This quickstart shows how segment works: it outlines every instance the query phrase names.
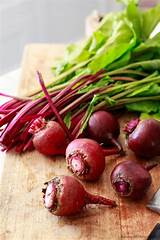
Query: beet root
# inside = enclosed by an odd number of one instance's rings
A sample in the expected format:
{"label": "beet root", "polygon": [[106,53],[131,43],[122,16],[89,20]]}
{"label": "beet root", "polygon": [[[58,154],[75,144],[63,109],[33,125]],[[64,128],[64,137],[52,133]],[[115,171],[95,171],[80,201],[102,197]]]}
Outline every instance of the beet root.
{"label": "beet root", "polygon": [[39,129],[39,132],[36,128],[36,131],[33,138],[33,144],[36,150],[45,155],[53,155],[64,154],[65,152],[66,147],[67,143],[66,135],[64,131],[58,122],[53,121],[50,121],[44,125],[43,123],[43,127]]}
{"label": "beet root", "polygon": [[47,209],[53,214],[59,216],[66,216],[73,215],[80,212],[82,209],[86,204],[101,204],[106,205],[110,207],[115,207],[116,205],[115,201],[113,201],[104,197],[96,195],[93,195],[87,192],[86,191],[81,183],[73,177],[69,176],[56,176],[50,181],[46,183],[47,187],[41,191],[44,193],[43,199],[44,197],[44,204]]}
{"label": "beet root", "polygon": [[[90,138],[96,140],[98,143],[103,144],[106,146],[114,145],[119,149],[119,153],[122,149],[122,148],[119,142],[116,140],[120,132],[120,127],[118,122],[114,115],[108,112],[104,111],[97,111],[93,113],[89,120],[87,129],[87,133]],[[114,152],[117,153],[117,152],[118,151]]]}
{"label": "beet root", "polygon": [[148,170],[149,170],[155,166],[157,165],[153,163],[153,166],[149,166],[145,168],[145,167],[131,160],[126,160],[116,165],[111,174],[111,182],[113,187],[119,196],[124,197],[128,197],[132,199],[140,199],[144,196],[148,189],[151,184],[152,180],[151,176]]}
{"label": "beet root", "polygon": [[102,149],[100,145],[95,141],[91,139],[83,138],[73,140],[67,147],[66,152],[66,160],[67,166],[72,173],[76,175],[79,179],[93,181],[98,179],[103,172],[105,167],[105,157]]}
{"label": "beet root", "polygon": [[119,134],[120,129],[119,124],[117,120],[111,113],[104,111],[96,111],[98,112],[94,112],[90,118],[88,124],[87,131],[90,137],[100,143],[111,144],[112,138],[115,137],[117,138]]}
{"label": "beet root", "polygon": [[158,121],[154,119],[149,119],[141,121],[140,121],[136,128],[135,129],[129,136],[128,141],[128,145],[131,150],[138,156],[144,157],[147,158],[151,158],[160,155],[160,121]]}

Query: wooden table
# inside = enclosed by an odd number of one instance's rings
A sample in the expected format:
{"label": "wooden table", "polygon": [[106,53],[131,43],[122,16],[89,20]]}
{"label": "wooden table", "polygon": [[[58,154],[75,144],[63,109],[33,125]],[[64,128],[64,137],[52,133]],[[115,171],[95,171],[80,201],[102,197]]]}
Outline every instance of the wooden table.
{"label": "wooden table", "polygon": [[[64,157],[46,157],[35,151],[23,154],[19,156],[12,151],[5,155],[5,161],[2,175],[0,197],[0,240],[91,240],[141,240],[145,240],[151,230],[159,220],[159,215],[152,212],[145,207],[147,203],[160,184],[160,166],[151,171],[153,178],[153,183],[148,193],[142,201],[138,202],[132,202],[128,200],[118,198],[111,187],[110,180],[110,174],[116,163],[123,159],[115,156],[106,158],[106,168],[101,178],[96,183],[83,183],[90,192],[101,194],[117,201],[118,207],[114,209],[110,209],[102,206],[89,206],[79,215],[67,218],[53,216],[43,207],[41,190],[43,183],[56,175],[65,174],[70,175],[70,172],[66,169]],[[41,71],[46,81],[52,81],[53,77],[51,73],[50,69],[55,59],[62,55],[64,51],[64,45],[59,45],[35,44],[26,47],[23,60],[21,81],[18,88],[19,95],[27,94],[33,90],[38,84],[35,79],[35,70]],[[127,159],[131,157],[135,158],[132,154],[128,154]],[[123,125],[125,120],[122,117],[121,124]]]}

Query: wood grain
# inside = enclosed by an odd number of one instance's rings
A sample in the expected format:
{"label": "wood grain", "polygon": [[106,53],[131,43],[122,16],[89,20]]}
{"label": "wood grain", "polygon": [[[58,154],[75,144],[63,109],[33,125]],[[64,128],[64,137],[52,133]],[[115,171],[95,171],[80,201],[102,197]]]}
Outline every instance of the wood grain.
{"label": "wood grain", "polygon": [[[158,167],[152,170],[153,179],[153,183],[147,196],[140,202],[135,203],[120,199],[116,195],[112,189],[109,177],[114,165],[123,158],[116,159],[116,156],[106,158],[106,168],[101,178],[95,183],[83,183],[90,192],[101,194],[117,201],[118,207],[114,209],[109,209],[105,207],[89,206],[79,215],[67,218],[62,218],[53,216],[43,207],[41,190],[43,183],[56,175],[70,174],[66,168],[64,158],[60,157],[48,158],[41,155],[35,151],[21,155],[10,152],[5,155],[5,161],[1,183],[0,198],[0,240],[68,240],[72,239],[77,240],[118,240],[122,239],[127,240],[144,240],[152,229],[159,219],[158,215],[150,211],[145,207],[148,200],[159,186],[160,168]],[[62,55],[64,50],[64,45],[30,45],[26,47],[23,61],[22,80],[18,89],[19,95],[24,95],[38,87],[34,76],[37,69],[41,71],[47,81],[51,81],[53,77],[50,71],[53,62],[57,57]],[[124,117],[121,121],[122,125],[124,124]]]}

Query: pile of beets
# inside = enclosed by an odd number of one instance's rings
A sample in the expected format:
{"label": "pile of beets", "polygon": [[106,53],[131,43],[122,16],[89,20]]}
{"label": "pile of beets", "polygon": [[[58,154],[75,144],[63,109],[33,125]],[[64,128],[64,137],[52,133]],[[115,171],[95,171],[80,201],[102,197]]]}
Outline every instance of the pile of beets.
{"label": "pile of beets", "polygon": [[[120,132],[120,126],[115,116],[109,112],[103,111],[98,111],[93,113],[89,120],[88,125],[81,137],[73,140],[68,138],[67,134],[58,122],[54,121],[47,122],[41,118],[37,119],[31,126],[30,131],[33,135],[33,144],[36,150],[45,155],[52,155],[65,154],[67,167],[78,179],[86,181],[96,181],[101,175],[105,168],[105,156],[112,154],[123,153],[121,145],[117,140]],[[86,204],[103,204],[114,208],[116,205],[115,201],[97,195],[93,195],[85,190],[83,186],[75,177],[67,176],[57,176],[45,183],[46,187],[42,190],[44,194],[44,204],[47,209],[55,215],[62,216],[66,216],[79,213]],[[111,174],[111,183],[114,189],[120,197],[128,197],[132,199],[141,199],[145,194],[151,184],[152,180],[149,170],[156,166],[155,162],[146,165],[140,164],[131,158],[130,160],[123,161],[116,165]],[[139,119],[134,119],[128,123],[124,130],[127,133],[126,138],[128,142],[128,147],[138,156],[147,159],[160,155],[160,123],[158,120],[150,119],[140,121]]]}

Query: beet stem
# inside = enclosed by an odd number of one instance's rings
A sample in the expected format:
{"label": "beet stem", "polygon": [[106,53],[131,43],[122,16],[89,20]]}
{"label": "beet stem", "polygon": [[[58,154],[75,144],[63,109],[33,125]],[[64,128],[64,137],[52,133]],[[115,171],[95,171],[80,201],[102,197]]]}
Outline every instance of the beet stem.
{"label": "beet stem", "polygon": [[80,119],[80,120],[77,124],[72,132],[73,139],[77,138],[77,135],[80,130],[82,121],[82,119]]}
{"label": "beet stem", "polygon": [[111,78],[116,81],[131,81],[132,82],[137,80],[134,78],[122,76],[116,76]]}
{"label": "beet stem", "polygon": [[158,163],[149,163],[144,166],[147,171],[149,171],[158,165]]}
{"label": "beet stem", "polygon": [[105,148],[103,147],[102,149],[105,156],[110,156],[111,155],[120,153],[119,149],[117,147],[115,148]]}
{"label": "beet stem", "polygon": [[23,152],[25,152],[27,150],[33,150],[34,148],[32,138],[32,136],[28,141],[23,148]]}
{"label": "beet stem", "polygon": [[145,76],[144,77],[148,75],[147,73],[136,70],[132,70],[131,69],[127,70],[120,70],[115,73],[114,72],[114,71],[109,73],[108,72],[109,76],[120,74],[132,74],[141,76]]}
{"label": "beet stem", "polygon": [[94,195],[90,193],[87,192],[86,195],[86,204],[99,204],[106,205],[112,207],[116,207],[117,205],[115,201],[108,199],[104,197],[98,195]]}
{"label": "beet stem", "polygon": [[121,144],[114,138],[112,136],[110,139],[111,143],[115,145],[119,151],[119,152],[123,151]]}
{"label": "beet stem", "polygon": [[24,102],[23,104],[12,110],[9,110],[11,111],[7,114],[1,119],[0,120],[0,128],[2,126],[13,119],[18,111],[20,111],[20,109],[22,109],[25,104]]}
{"label": "beet stem", "polygon": [[23,101],[30,100],[30,98],[26,97],[23,98],[15,96],[8,94],[0,92],[0,96],[11,98],[19,101]]}
{"label": "beet stem", "polygon": [[[35,107],[39,104],[40,104],[42,100],[41,99],[37,99],[39,100],[28,102],[25,106],[25,102],[24,105],[12,119],[7,126],[1,136],[1,143],[7,145],[5,144],[10,145],[11,143],[11,141],[13,141],[15,134],[25,125],[20,123],[20,119],[27,114],[33,114],[37,112],[37,108],[35,112]],[[6,142],[7,139],[7,144]]]}
{"label": "beet stem", "polygon": [[56,108],[47,90],[44,84],[44,81],[43,81],[41,73],[37,71],[37,76],[40,84],[45,95],[52,110],[56,116],[61,126],[66,133],[69,139],[73,139],[72,138],[71,134],[70,134],[68,129],[65,124]]}
{"label": "beet stem", "polygon": [[[66,94],[70,93],[70,90],[77,84],[81,81],[85,81],[83,82],[88,81],[86,80],[92,76],[92,75],[87,74],[89,75],[84,75],[79,77],[70,84],[65,88],[59,92],[55,98],[56,102],[62,98],[62,97],[68,95]],[[80,85],[82,84],[81,82]],[[77,88],[79,85],[76,87]]]}

